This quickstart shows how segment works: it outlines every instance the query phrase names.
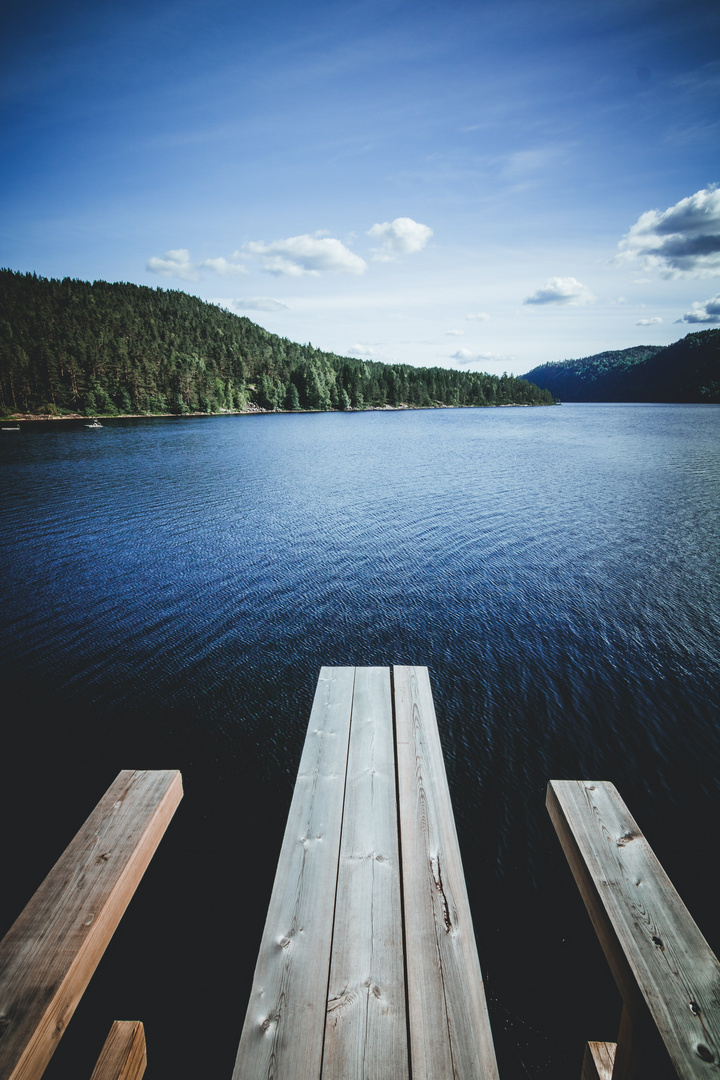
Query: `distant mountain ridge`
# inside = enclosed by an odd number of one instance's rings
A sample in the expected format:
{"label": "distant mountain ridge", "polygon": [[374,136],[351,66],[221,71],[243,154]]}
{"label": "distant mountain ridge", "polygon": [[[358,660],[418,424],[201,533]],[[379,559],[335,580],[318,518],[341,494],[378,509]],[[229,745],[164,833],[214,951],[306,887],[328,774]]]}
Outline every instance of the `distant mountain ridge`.
{"label": "distant mountain ridge", "polygon": [[720,328],[690,334],[668,346],[638,346],[622,350],[604,352],[580,359],[544,364],[533,369],[522,377],[547,390],[562,402],[605,402],[720,403]]}
{"label": "distant mountain ridge", "polygon": [[420,368],[405,364],[388,364],[333,354],[274,335],[248,319],[180,291],[118,283],[47,278],[0,269],[0,413],[6,416],[20,413],[50,416],[77,415],[175,414],[254,411],[341,410],[376,408],[555,404],[551,395],[519,378],[441,368]]}

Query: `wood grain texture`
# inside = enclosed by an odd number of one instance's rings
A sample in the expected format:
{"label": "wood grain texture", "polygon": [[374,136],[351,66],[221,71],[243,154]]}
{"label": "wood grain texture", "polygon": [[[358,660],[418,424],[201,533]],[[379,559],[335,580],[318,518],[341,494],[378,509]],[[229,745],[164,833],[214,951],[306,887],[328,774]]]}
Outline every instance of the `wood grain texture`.
{"label": "wood grain texture", "polygon": [[323,1080],[408,1080],[408,1059],[394,745],[390,674],[388,668],[356,668],[328,999],[328,1007],[322,1074]]}
{"label": "wood grain texture", "polygon": [[316,1080],[320,1075],[326,1014],[326,1001],[354,678],[354,668],[322,668],[319,679],[281,851],[233,1076],[235,1080]]}
{"label": "wood grain texture", "polygon": [[[646,1008],[663,1042],[677,1076],[689,1080],[720,1076],[720,965],[612,783],[597,781],[550,781],[547,794],[548,810],[603,948],[615,976],[629,1015],[641,1031]],[[617,1057],[622,1057],[619,1039]],[[651,1075],[660,1075],[653,1066]]]}
{"label": "wood grain texture", "polygon": [[5,1080],[34,1080],[41,1076],[182,797],[182,782],[178,771],[122,771],[116,779],[0,944],[0,1076]]}
{"label": "wood grain texture", "polygon": [[141,1080],[147,1066],[146,1044],[143,1024],[139,1021],[115,1021],[112,1026],[92,1074],[91,1080]]}
{"label": "wood grain texture", "polygon": [[586,1046],[581,1077],[581,1080],[612,1080],[616,1044],[608,1042],[588,1042]]}
{"label": "wood grain texture", "polygon": [[427,668],[394,667],[394,679],[401,842],[404,892],[411,1068],[413,1080],[497,1080],[497,1068],[484,991]]}

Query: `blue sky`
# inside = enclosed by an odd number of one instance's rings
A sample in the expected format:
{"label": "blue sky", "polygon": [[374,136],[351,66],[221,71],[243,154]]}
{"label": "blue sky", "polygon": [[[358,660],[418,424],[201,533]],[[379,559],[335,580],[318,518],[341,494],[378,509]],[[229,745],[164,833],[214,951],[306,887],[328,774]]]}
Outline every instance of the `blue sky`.
{"label": "blue sky", "polygon": [[251,4],[238,0],[29,3],[19,11],[5,5],[2,51],[2,168],[0,172],[0,265],[47,276],[129,281],[185,291],[225,305],[289,339],[380,360],[521,373],[539,363],[644,343],[663,344],[720,322],[720,62],[720,8],[714,1],[478,0],[474,3],[334,2]]}

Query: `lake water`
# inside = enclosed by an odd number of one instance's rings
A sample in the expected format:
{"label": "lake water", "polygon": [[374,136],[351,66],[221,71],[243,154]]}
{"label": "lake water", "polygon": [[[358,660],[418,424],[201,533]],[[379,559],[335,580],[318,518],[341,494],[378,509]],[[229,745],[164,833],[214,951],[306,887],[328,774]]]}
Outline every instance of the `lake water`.
{"label": "lake water", "polygon": [[430,671],[503,1078],[578,1078],[585,1039],[615,1039],[620,1003],[543,805],[547,779],[591,777],[615,782],[716,951],[719,947],[710,877],[718,853],[720,764],[718,634],[720,619],[720,406],[566,405],[558,407],[104,421],[101,431],[73,422],[31,424],[0,439],[2,507],[2,699],[7,707],[0,797],[6,829],[1,843],[10,882],[2,901],[3,931],[120,768],[180,767],[186,798],[47,1075],[61,1078],[95,1057],[112,1018],[136,1016],[147,1023],[150,1080],[184,1075],[229,1077],[314,688],[320,665],[418,663]]}

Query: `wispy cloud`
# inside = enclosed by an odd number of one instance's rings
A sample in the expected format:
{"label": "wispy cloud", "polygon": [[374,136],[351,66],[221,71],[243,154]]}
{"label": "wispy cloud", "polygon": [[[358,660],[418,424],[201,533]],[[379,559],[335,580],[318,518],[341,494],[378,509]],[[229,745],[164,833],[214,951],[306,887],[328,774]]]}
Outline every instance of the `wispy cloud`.
{"label": "wispy cloud", "polygon": [[485,312],[477,312],[475,313],[470,313],[465,316],[467,321],[473,321],[484,322],[490,320],[490,315]]}
{"label": "wispy cloud", "polygon": [[545,285],[523,301],[524,304],[539,305],[553,304],[574,305],[584,304],[594,300],[594,296],[588,288],[573,277],[552,277],[547,280]]}
{"label": "wispy cloud", "polygon": [[242,276],[248,274],[248,269],[244,264],[231,262],[223,257],[218,257],[205,260],[197,265],[200,269],[207,268],[222,276]]}
{"label": "wispy cloud", "polygon": [[268,297],[249,297],[247,298],[219,298],[211,300],[210,302],[227,309],[235,313],[239,313],[245,311],[264,311],[269,312],[274,311],[289,310],[287,305],[281,302]]}
{"label": "wispy cloud", "polygon": [[248,274],[247,268],[242,263],[233,263],[223,257],[207,259],[200,262],[192,262],[188,249],[173,249],[166,252],[164,258],[152,257],[147,261],[147,269],[164,276],[177,277],[183,280],[196,281],[202,279],[202,270],[209,270],[222,276],[244,276]]}
{"label": "wispy cloud", "polygon": [[201,276],[195,264],[191,261],[189,251],[185,249],[173,249],[166,252],[164,258],[152,257],[147,261],[147,270],[166,276],[171,276],[191,281],[199,280]]}
{"label": "wispy cloud", "polygon": [[473,364],[507,362],[511,362],[515,359],[510,356],[489,352],[474,353],[468,349],[461,348],[449,357],[459,364],[464,366]]}
{"label": "wispy cloud", "polygon": [[417,253],[423,249],[433,234],[433,230],[427,226],[407,217],[399,217],[390,222],[376,223],[368,231],[367,235],[381,242],[381,247],[374,252],[372,260],[383,262],[396,261],[399,255]]}
{"label": "wispy cloud", "polygon": [[621,252],[615,261],[639,260],[645,268],[658,268],[665,277],[685,275],[708,277],[720,274],[720,191],[714,185],[681,200],[664,211],[650,210],[642,214],[619,244]]}
{"label": "wispy cloud", "polygon": [[635,325],[640,326],[647,326],[658,325],[663,323],[663,319],[660,317],[652,317],[648,318],[644,318],[637,321]]}
{"label": "wispy cloud", "polygon": [[369,345],[360,343],[356,343],[347,350],[347,355],[360,358],[371,357],[375,355],[375,349]]}
{"label": "wispy cloud", "polygon": [[252,241],[246,244],[244,250],[259,257],[262,269],[274,275],[298,277],[304,275],[316,276],[324,272],[335,272],[362,275],[367,268],[367,263],[336,238],[326,237],[321,231],[314,234],[304,234],[268,243]]}
{"label": "wispy cloud", "polygon": [[457,329],[452,329],[445,331],[445,336],[464,336],[464,331]]}
{"label": "wispy cloud", "polygon": [[675,322],[684,322],[692,324],[705,323],[705,324],[720,323],[720,293],[703,302],[693,302],[690,311],[685,314]]}

